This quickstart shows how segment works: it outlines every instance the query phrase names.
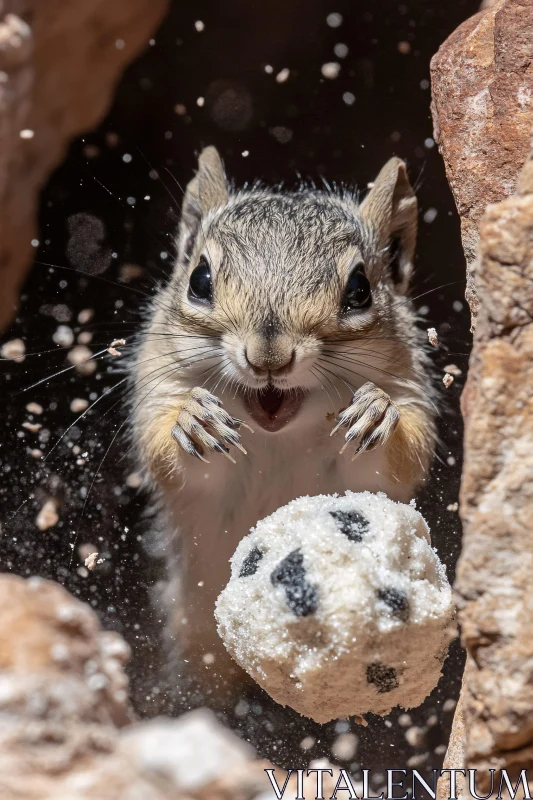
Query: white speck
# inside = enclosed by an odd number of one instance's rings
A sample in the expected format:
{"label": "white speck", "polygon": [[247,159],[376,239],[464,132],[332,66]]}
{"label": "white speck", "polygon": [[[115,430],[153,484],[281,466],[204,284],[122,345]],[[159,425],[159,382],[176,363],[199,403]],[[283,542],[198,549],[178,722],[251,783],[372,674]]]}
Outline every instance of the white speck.
{"label": "white speck", "polygon": [[463,311],[463,304],[461,301],[457,300],[453,302],[452,306],[454,311],[459,312]]}
{"label": "white speck", "polygon": [[337,28],[341,26],[343,21],[343,18],[341,14],[337,12],[333,12],[327,15],[326,21],[328,26],[332,28]]}
{"label": "white speck", "polygon": [[264,69],[265,73],[270,74],[274,73],[273,72],[273,66],[268,64],[264,66]]}
{"label": "white speck", "polygon": [[25,345],[23,339],[12,339],[1,346],[0,351],[0,356],[5,359],[20,362],[24,361],[25,357]]}
{"label": "white speck", "polygon": [[211,653],[207,653],[203,655],[202,659],[204,664],[208,665],[212,665],[215,661],[215,655]]}
{"label": "white speck", "polygon": [[43,408],[40,404],[33,402],[31,402],[26,405],[26,410],[30,413],[34,414],[39,415],[43,413]]}
{"label": "white speck", "polygon": [[128,205],[133,206],[136,204],[136,198],[131,196],[129,196],[128,198],[127,196],[127,201]]}
{"label": "white speck", "polygon": [[331,80],[335,79],[338,77],[341,68],[339,62],[328,62],[323,64],[321,68],[321,72],[324,77]]}
{"label": "white speck", "polygon": [[151,199],[150,195],[147,195],[142,198],[146,201],[149,201]]}
{"label": "white speck", "polygon": [[337,43],[334,47],[334,54],[339,58],[346,58],[349,52],[349,49],[347,45],[343,43]]}
{"label": "white speck", "polygon": [[345,92],[342,97],[344,103],[351,106],[355,103],[356,98],[354,94],[350,92]]}
{"label": "white speck", "polygon": [[436,329],[433,327],[427,329],[428,340],[432,346],[437,347],[439,343],[438,336]]}
{"label": "white speck", "polygon": [[409,54],[411,51],[411,46],[409,42],[405,41],[399,41],[397,45],[397,49],[399,53],[404,54]]}
{"label": "white speck", "polygon": [[429,88],[430,84],[429,80],[425,79],[424,79],[420,81],[420,87],[422,90],[426,90]]}
{"label": "white speck", "polygon": [[24,129],[19,132],[19,134],[20,138],[25,139],[32,139],[34,136],[35,132],[31,129]]}
{"label": "white speck", "polygon": [[73,344],[74,340],[74,334],[72,330],[69,326],[65,325],[59,325],[56,330],[52,336],[53,341],[60,346],[65,347],[69,347]]}
{"label": "white speck", "polygon": [[424,140],[424,145],[427,149],[431,149],[434,147],[435,143],[434,139],[430,137],[429,137]]}
{"label": "white speck", "polygon": [[124,49],[125,43],[123,39],[117,39],[115,43],[115,46],[117,50],[121,50]]}
{"label": "white speck", "polygon": [[205,29],[205,25],[203,21],[199,20],[195,21],[194,26],[197,32],[203,32]]}
{"label": "white speck", "polygon": [[157,41],[153,38],[149,40],[149,44],[150,46],[154,46],[156,42]]}
{"label": "white speck", "polygon": [[241,156],[245,158],[249,156],[249,152],[248,150],[244,150],[243,152],[242,150]]}
{"label": "white speck", "polygon": [[70,410],[74,413],[80,413],[86,410],[89,404],[87,400],[83,398],[74,398],[70,404]]}
{"label": "white speck", "polygon": [[130,163],[132,160],[132,155],[128,153],[124,153],[122,157],[123,162],[128,163]]}
{"label": "white speck", "polygon": [[446,373],[443,378],[443,383],[445,387],[445,388],[449,388],[452,384],[454,382],[454,378],[451,374],[447,373]]}
{"label": "white speck", "polygon": [[428,223],[429,224],[433,222],[436,218],[438,213],[436,209],[434,208],[430,208],[424,213],[423,218],[424,222]]}
{"label": "white speck", "polygon": [[174,106],[174,111],[177,115],[182,116],[186,115],[187,109],[186,107],[183,103],[179,103]]}
{"label": "white speck", "polygon": [[283,68],[276,76],[276,82],[281,84],[287,81],[290,75],[290,70],[287,68]]}
{"label": "white speck", "polygon": [[462,374],[462,370],[456,365],[452,363],[447,365],[443,368],[445,372],[447,372],[452,375],[456,376],[456,377],[461,375]]}
{"label": "white speck", "polygon": [[196,102],[198,107],[203,107],[205,102],[204,97],[198,97]]}
{"label": "white speck", "polygon": [[39,245],[39,240],[37,239],[32,239],[31,241],[31,245],[34,247],[38,247]]}

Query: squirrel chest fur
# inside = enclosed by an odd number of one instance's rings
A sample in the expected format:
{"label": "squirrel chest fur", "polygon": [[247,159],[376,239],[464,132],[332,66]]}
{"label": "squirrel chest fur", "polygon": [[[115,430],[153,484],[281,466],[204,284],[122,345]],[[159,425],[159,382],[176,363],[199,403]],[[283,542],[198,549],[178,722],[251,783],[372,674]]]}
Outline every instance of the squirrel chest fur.
{"label": "squirrel chest fur", "polygon": [[208,147],[200,156],[198,172],[188,186],[183,205],[176,264],[170,281],[153,301],[133,366],[133,430],[138,459],[164,511],[169,584],[167,594],[171,631],[193,667],[209,662],[221,677],[225,665],[213,618],[214,600],[229,578],[229,559],[240,540],[258,520],[299,495],[350,491],[383,491],[394,500],[409,501],[428,470],[435,443],[434,409],[422,334],[417,328],[408,292],[416,235],[417,204],[402,161],[394,157],[385,165],[362,204],[354,193],[305,189],[292,193],[267,190],[231,191],[217,150]]}

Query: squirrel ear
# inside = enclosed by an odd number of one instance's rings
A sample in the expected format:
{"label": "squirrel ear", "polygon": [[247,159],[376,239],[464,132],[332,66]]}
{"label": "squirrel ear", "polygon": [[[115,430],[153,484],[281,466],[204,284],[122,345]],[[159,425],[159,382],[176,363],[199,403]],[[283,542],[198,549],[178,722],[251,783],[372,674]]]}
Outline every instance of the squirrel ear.
{"label": "squirrel ear", "polygon": [[379,247],[388,248],[389,254],[391,274],[399,292],[406,293],[412,272],[417,230],[417,200],[408,178],[405,163],[397,157],[393,157],[382,168],[369,193],[361,205],[360,210],[361,215],[379,234]]}
{"label": "squirrel ear", "polygon": [[181,212],[180,237],[180,257],[190,257],[202,218],[210,212],[226,204],[228,199],[228,186],[222,161],[216,147],[210,146],[204,149],[199,156],[197,173],[187,186]]}

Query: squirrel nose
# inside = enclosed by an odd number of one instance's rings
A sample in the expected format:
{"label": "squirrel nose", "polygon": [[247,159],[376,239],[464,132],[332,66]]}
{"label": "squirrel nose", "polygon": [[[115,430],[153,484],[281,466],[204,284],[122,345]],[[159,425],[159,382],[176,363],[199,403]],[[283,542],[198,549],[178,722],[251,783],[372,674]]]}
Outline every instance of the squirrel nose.
{"label": "squirrel nose", "polygon": [[248,365],[254,374],[259,375],[263,375],[268,372],[275,375],[283,375],[290,371],[295,359],[295,351],[293,350],[288,353],[278,355],[274,353],[266,354],[250,352],[247,348],[244,354]]}

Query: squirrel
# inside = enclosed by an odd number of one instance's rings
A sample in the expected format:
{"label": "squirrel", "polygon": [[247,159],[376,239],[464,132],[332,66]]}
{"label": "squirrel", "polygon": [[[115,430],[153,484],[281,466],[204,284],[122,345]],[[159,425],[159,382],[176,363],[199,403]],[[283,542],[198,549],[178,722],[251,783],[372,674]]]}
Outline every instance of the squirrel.
{"label": "squirrel", "polygon": [[354,191],[303,187],[293,192],[256,185],[236,191],[228,181],[217,149],[207,146],[199,156],[197,173],[185,189],[180,222],[176,263],[169,281],[153,300],[142,331],[132,370],[132,428],[137,457],[165,517],[164,547],[168,569],[166,594],[170,633],[192,672],[211,670],[219,684],[244,676],[225,652],[217,633],[213,612],[216,598],[229,579],[229,560],[239,542],[259,520],[298,496],[368,490],[385,492],[391,499],[408,503],[427,474],[436,444],[435,408],[424,339],[407,293],[412,272],[417,228],[417,201],[402,160],[394,156],[385,164],[362,202]]}

